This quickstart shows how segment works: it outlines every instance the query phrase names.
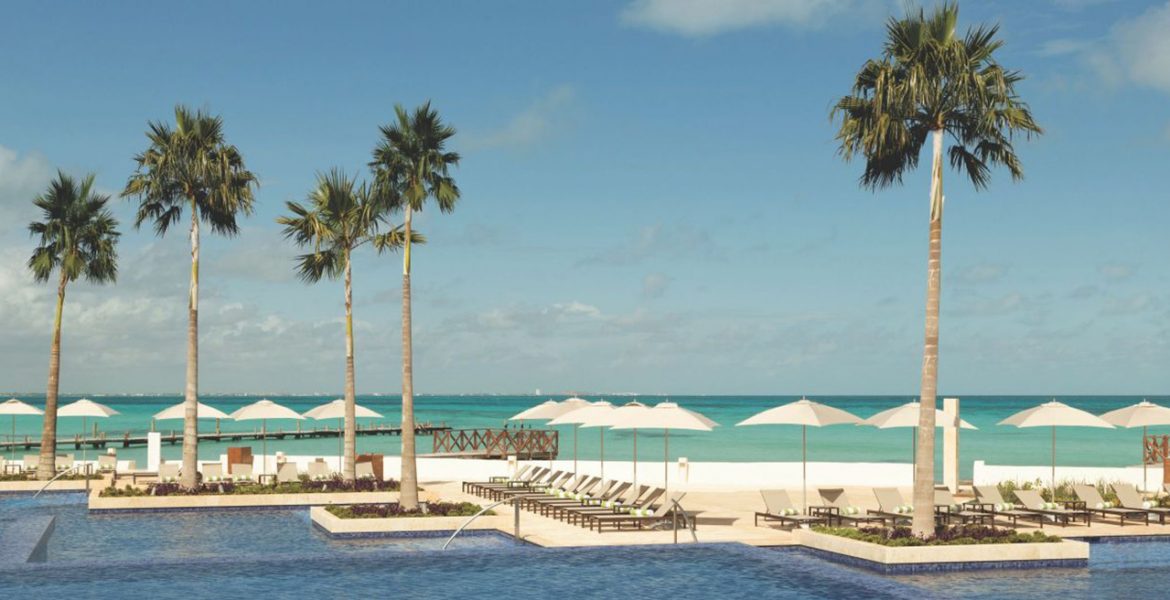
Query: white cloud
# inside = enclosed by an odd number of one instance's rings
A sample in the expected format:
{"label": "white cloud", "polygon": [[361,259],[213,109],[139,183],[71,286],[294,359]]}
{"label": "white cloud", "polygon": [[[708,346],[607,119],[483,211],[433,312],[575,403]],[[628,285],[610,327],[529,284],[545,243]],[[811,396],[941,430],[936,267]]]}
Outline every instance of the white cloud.
{"label": "white cloud", "polygon": [[41,192],[53,175],[52,165],[38,153],[28,153],[22,157],[15,151],[0,145],[0,235],[23,229],[36,215],[36,210],[30,201]]}
{"label": "white cloud", "polygon": [[558,86],[535,101],[514,117],[503,127],[497,130],[480,133],[470,132],[466,134],[462,143],[464,147],[471,150],[504,147],[523,147],[530,146],[546,139],[555,133],[563,124],[564,113],[574,103],[576,96],[575,88],[566,84]]}
{"label": "white cloud", "polygon": [[1166,35],[1170,28],[1170,1],[1150,8],[1138,16],[1123,19],[1115,23],[1106,36],[1100,39],[1079,40],[1064,38],[1050,40],[1042,44],[1039,53],[1046,56],[1076,56],[1092,73],[1094,82],[1115,85],[1130,84],[1170,93],[1170,36]]}
{"label": "white cloud", "polygon": [[577,261],[577,266],[625,266],[652,259],[679,260],[725,260],[725,250],[714,242],[706,230],[695,228],[682,223],[668,226],[657,224],[646,226],[640,229],[634,238],[623,244],[612,247]]}
{"label": "white cloud", "polygon": [[[851,0],[635,0],[622,10],[620,17],[623,24],[644,27],[660,31],[698,37],[707,36],[743,29],[773,25],[806,28],[820,27],[831,17],[849,14],[863,8],[861,3]],[[869,2],[870,7],[879,3]]]}
{"label": "white cloud", "polygon": [[652,273],[645,276],[643,280],[642,295],[646,298],[658,298],[664,295],[672,280],[671,278],[661,273]]}

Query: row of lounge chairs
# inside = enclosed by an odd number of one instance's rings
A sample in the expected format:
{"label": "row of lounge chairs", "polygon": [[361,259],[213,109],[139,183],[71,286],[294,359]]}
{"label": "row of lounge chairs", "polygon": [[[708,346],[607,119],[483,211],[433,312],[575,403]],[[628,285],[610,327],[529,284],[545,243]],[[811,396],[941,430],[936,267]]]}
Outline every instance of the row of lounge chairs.
{"label": "row of lounge chairs", "polygon": [[[222,463],[204,463],[201,470],[203,482],[212,484],[223,483],[248,483],[256,481],[253,465],[245,463],[231,465],[231,474],[224,472]],[[286,462],[278,465],[274,478],[276,483],[290,483],[300,481],[302,475],[296,463]],[[308,464],[305,474],[311,481],[323,481],[332,479],[335,474],[324,461],[313,461]],[[158,480],[165,483],[177,482],[181,474],[180,464],[165,463],[160,465],[158,473]],[[355,465],[357,479],[373,479],[376,475],[370,462],[360,462]]]}
{"label": "row of lounge chairs", "polygon": [[[1161,508],[1146,502],[1133,484],[1113,484],[1118,501],[1116,506],[1104,500],[1096,487],[1089,485],[1074,485],[1077,501],[1046,502],[1037,490],[1015,490],[1018,503],[1006,502],[996,486],[975,486],[976,499],[957,503],[949,490],[941,489],[935,491],[935,518],[938,525],[961,524],[979,524],[994,525],[997,519],[1018,526],[1020,520],[1037,523],[1041,528],[1049,522],[1065,526],[1078,521],[1090,527],[1094,516],[1104,518],[1115,517],[1121,526],[1138,520],[1148,525],[1152,519],[1164,525],[1170,508]],[[806,513],[799,512],[785,490],[761,490],[765,511],[755,513],[755,524],[777,522],[784,526],[798,526],[816,524],[861,526],[873,524],[895,526],[912,520],[912,506],[896,488],[874,488],[873,493],[879,508],[862,510],[852,504],[842,488],[820,488],[818,492],[820,504],[809,506]]]}
{"label": "row of lounge chairs", "polygon": [[[602,481],[600,477],[573,474],[569,472],[526,466],[512,478],[497,478],[482,482],[464,482],[463,491],[495,501],[509,501],[517,504],[521,509],[600,532],[629,528],[641,529],[659,524],[676,516],[663,488],[635,486],[628,482],[616,481]],[[694,527],[693,518],[688,521]]]}

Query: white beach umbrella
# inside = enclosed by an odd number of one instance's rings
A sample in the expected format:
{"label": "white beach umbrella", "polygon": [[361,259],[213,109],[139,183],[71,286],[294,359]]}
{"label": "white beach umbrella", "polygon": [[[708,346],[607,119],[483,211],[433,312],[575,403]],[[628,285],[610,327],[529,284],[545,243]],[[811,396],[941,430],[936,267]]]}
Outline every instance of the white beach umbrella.
{"label": "white beach umbrella", "polygon": [[999,425],[1010,425],[1018,428],[1033,427],[1051,427],[1052,450],[1052,489],[1055,494],[1056,484],[1055,470],[1056,464],[1056,426],[1067,426],[1107,428],[1113,428],[1112,424],[1086,411],[1075,408],[1055,400],[1018,412],[999,422]]}
{"label": "white beach umbrella", "polygon": [[[88,422],[87,421],[89,417],[100,418],[105,418],[119,414],[117,411],[105,405],[84,398],[59,408],[57,412],[57,417],[82,417],[83,423],[82,439],[85,439]],[[82,462],[86,462],[86,446],[83,442],[82,447]],[[87,489],[88,487],[88,477],[87,480]]]}
{"label": "white beach umbrella", "polygon": [[0,404],[0,415],[11,415],[12,429],[10,452],[10,459],[14,460],[16,433],[16,416],[32,416],[43,415],[43,411],[19,400],[20,399],[12,398]]}
{"label": "white beach umbrella", "polygon": [[807,426],[819,427],[840,424],[855,424],[861,422],[860,418],[846,411],[802,398],[800,400],[760,412],[737,424],[737,426],[766,425],[800,425],[802,429],[802,481],[803,509],[807,511]]}
{"label": "white beach umbrella", "polygon": [[[873,426],[879,429],[898,428],[912,428],[912,462],[915,462],[917,449],[916,439],[919,421],[921,404],[917,400],[878,413],[861,421],[859,425]],[[935,427],[953,426],[957,423],[961,429],[976,430],[975,426],[959,418],[957,414],[940,408],[936,408]]]}
{"label": "white beach umbrella", "polygon": [[1125,428],[1142,427],[1143,441],[1143,453],[1142,457],[1143,475],[1143,489],[1147,488],[1147,469],[1144,444],[1148,426],[1170,425],[1170,409],[1144,400],[1139,403],[1102,414],[1101,418],[1112,425]]}
{"label": "white beach umbrella", "polygon": [[[158,420],[171,420],[184,419],[186,406],[182,403],[171,406],[153,415],[153,419]],[[196,419],[223,419],[230,418],[228,414],[220,410],[200,402],[197,406]]]}
{"label": "white beach umbrella", "polygon": [[649,409],[631,411],[619,416],[615,410],[615,422],[612,429],[636,429],[659,428],[664,430],[664,488],[666,492],[666,498],[670,498],[668,477],[669,469],[669,432],[673,429],[683,430],[710,431],[719,424],[699,413],[682,408],[675,403],[667,401],[660,403]]}
{"label": "white beach umbrella", "polygon": [[[604,427],[608,425],[608,418],[615,409],[611,403],[601,400],[571,411],[549,421],[549,425],[557,425],[570,424],[580,427],[600,427],[600,440],[601,462],[600,476],[604,481]],[[574,443],[574,472],[577,467],[577,441],[575,428]]]}
{"label": "white beach umbrella", "polygon": [[[339,432],[338,469],[342,470],[343,437],[341,420],[345,419],[345,400],[340,398],[315,407],[303,413],[302,417],[318,420],[339,418]],[[355,403],[355,418],[382,418],[382,415],[370,409]]]}
{"label": "white beach umbrella", "polygon": [[238,409],[230,414],[231,418],[238,421],[249,420],[262,420],[262,474],[266,474],[267,459],[266,450],[266,422],[270,419],[280,419],[301,420],[305,418],[291,409],[273,402],[266,398]]}
{"label": "white beach umbrella", "polygon": [[[512,416],[508,420],[552,420],[569,412],[589,405],[588,401],[581,398],[573,397],[560,402],[549,400]],[[549,461],[550,469],[552,464],[552,458],[550,455]],[[576,427],[573,433],[576,437]],[[573,470],[576,471],[576,463]]]}

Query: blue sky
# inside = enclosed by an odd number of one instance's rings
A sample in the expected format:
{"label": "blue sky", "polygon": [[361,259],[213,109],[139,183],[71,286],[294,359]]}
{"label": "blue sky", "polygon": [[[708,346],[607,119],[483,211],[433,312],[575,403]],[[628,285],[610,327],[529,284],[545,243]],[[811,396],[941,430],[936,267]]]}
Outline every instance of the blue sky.
{"label": "blue sky", "polygon": [[[924,297],[928,181],[925,170],[877,194],[857,187],[860,166],[839,160],[827,111],[864,61],[880,52],[884,19],[903,10],[900,2],[834,0],[626,0],[588,3],[518,2],[346,3],[340,8],[310,3],[11,3],[0,28],[0,290],[0,390],[44,390],[54,290],[33,283],[23,267],[32,246],[22,229],[34,216],[29,202],[56,169],[97,173],[99,186],[116,195],[131,172],[148,119],[168,119],[176,102],[222,114],[228,135],[261,179],[257,208],[238,239],[204,239],[201,388],[204,392],[338,392],[342,381],[341,285],[333,281],[307,287],[294,278],[291,247],[273,222],[288,200],[303,200],[319,170],[336,166],[360,173],[396,101],[411,106],[428,99],[459,132],[452,145],[465,156],[456,176],[465,196],[453,214],[424,213],[418,224],[432,242],[414,257],[416,389],[424,392],[621,391],[646,393],[915,394],[918,386]],[[1047,135],[1018,145],[1028,177],[1016,185],[1003,173],[981,194],[948,171],[940,390],[945,393],[1165,393],[1170,352],[1170,272],[1165,233],[1170,211],[1163,175],[1170,145],[1170,2],[1039,0],[962,2],[962,23],[997,22],[1003,28],[1000,61],[1029,75],[1020,88]],[[72,287],[66,307],[62,390],[79,392],[180,392],[183,385],[187,241],[181,231],[164,238],[131,230],[132,202],[113,202],[126,230],[117,287]],[[399,257],[367,255],[355,269],[359,393],[399,390]]]}

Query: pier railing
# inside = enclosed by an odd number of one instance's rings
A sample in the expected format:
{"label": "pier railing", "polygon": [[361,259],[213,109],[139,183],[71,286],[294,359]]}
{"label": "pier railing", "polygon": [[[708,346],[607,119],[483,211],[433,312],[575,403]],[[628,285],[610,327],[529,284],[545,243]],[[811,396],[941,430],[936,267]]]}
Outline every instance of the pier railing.
{"label": "pier railing", "polygon": [[513,455],[522,460],[554,459],[558,453],[559,433],[555,430],[515,429],[461,429],[436,431],[433,436],[432,456],[503,459]]}

